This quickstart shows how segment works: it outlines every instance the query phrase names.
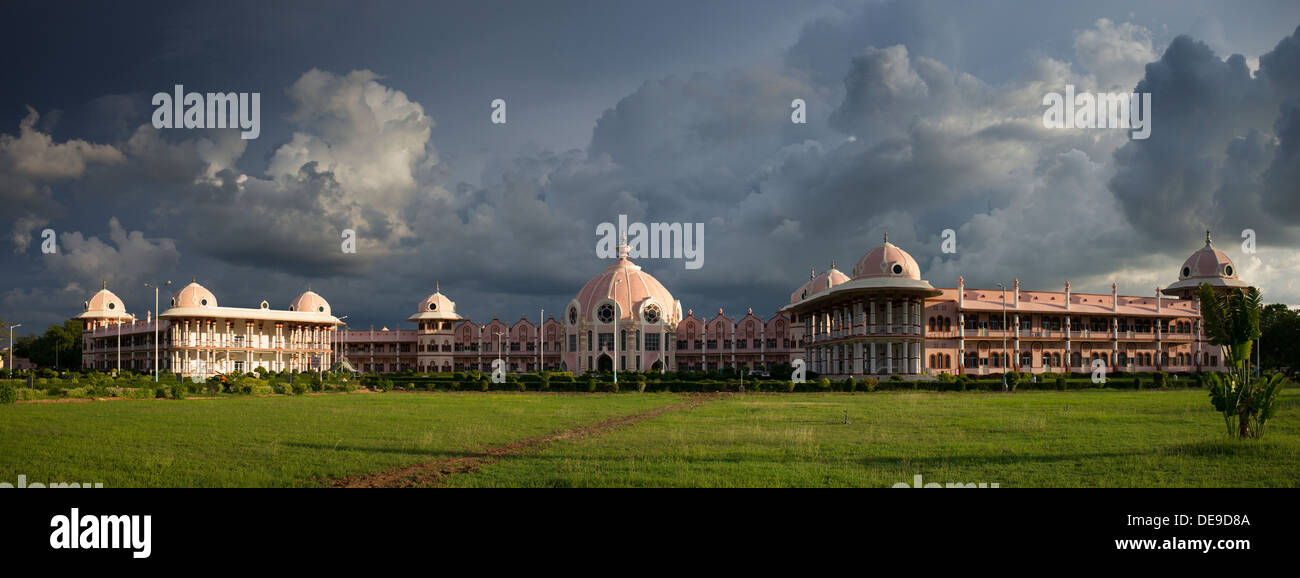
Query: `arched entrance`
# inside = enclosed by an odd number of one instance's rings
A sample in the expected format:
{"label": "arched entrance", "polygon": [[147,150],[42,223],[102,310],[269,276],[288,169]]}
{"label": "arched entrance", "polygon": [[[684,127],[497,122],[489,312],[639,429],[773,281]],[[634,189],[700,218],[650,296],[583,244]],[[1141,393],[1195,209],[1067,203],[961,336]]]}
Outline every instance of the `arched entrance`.
{"label": "arched entrance", "polygon": [[613,372],[613,364],[612,357],[606,354],[601,354],[597,360],[597,370],[601,372]]}
{"label": "arched entrance", "polygon": [[651,369],[652,371],[661,372],[663,369],[663,363],[661,360],[657,360],[652,364]]}

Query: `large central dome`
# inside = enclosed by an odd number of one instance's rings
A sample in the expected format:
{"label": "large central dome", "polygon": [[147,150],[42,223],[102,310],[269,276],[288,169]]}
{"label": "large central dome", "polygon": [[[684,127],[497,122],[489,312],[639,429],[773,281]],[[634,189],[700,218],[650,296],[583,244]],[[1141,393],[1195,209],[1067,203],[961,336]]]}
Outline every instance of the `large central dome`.
{"label": "large central dome", "polygon": [[673,325],[681,318],[680,305],[666,288],[653,276],[645,272],[627,258],[627,246],[619,246],[619,258],[604,271],[586,283],[569,306],[564,319],[569,326],[582,323],[605,324],[612,323],[616,314],[620,323],[629,323],[635,321]]}

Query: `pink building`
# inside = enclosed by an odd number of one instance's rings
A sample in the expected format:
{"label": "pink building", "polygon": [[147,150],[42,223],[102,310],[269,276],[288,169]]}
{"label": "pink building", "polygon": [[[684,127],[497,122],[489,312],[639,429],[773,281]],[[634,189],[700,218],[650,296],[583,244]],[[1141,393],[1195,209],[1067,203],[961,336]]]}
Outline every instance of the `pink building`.
{"label": "pink building", "polygon": [[1225,369],[1219,346],[1212,346],[1202,332],[1196,288],[1206,282],[1219,291],[1245,288],[1229,258],[1213,246],[1207,233],[1205,245],[1186,260],[1175,283],[1148,296],[1122,296],[1114,283],[1109,294],[1076,293],[1066,281],[1063,291],[1022,291],[1018,279],[1006,288],[976,289],[967,287],[959,276],[956,289],[936,289],[923,279],[913,257],[887,241],[862,257],[849,277],[832,270],[802,286],[785,309],[801,321],[810,369],[826,376],[971,374],[984,375],[1007,371],[1090,373],[1093,360],[1102,360],[1109,371],[1152,371],[1185,372]]}
{"label": "pink building", "polygon": [[1147,296],[1120,295],[1115,284],[1109,294],[1076,293],[1066,281],[1063,291],[1022,291],[1018,279],[1004,289],[970,289],[960,277],[955,288],[936,288],[923,278],[916,260],[887,240],[858,259],[849,276],[835,268],[816,274],[792,293],[788,304],[774,315],[729,317],[720,309],[714,317],[695,317],[659,281],[628,259],[627,246],[620,246],[619,258],[585,284],[564,309],[560,319],[530,320],[526,314],[510,324],[497,318],[480,324],[458,314],[454,303],[439,289],[415,305],[408,328],[352,329],[335,318],[323,297],[309,290],[291,302],[287,310],[273,310],[265,300],[256,308],[219,307],[215,295],[195,282],[181,289],[158,320],[137,320],[106,286],[84,304],[83,368],[152,370],[155,330],[159,330],[159,368],[188,375],[265,370],[315,371],[343,362],[363,373],[486,371],[500,358],[510,372],[558,370],[580,373],[594,371],[712,371],[736,367],[759,372],[803,358],[811,371],[831,377],[882,375],[997,374],[1009,369],[1028,372],[1090,372],[1092,360],[1102,360],[1110,371],[1191,371],[1224,369],[1221,350],[1203,336],[1195,288],[1205,282],[1222,291],[1245,288],[1228,256],[1213,247],[1207,232],[1206,245],[1186,259],[1176,282]]}

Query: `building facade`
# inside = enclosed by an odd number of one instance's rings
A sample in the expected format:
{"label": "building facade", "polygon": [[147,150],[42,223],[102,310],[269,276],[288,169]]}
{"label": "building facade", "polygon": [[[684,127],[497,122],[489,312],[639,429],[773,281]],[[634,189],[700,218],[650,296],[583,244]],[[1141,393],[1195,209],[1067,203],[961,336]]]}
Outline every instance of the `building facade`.
{"label": "building facade", "polygon": [[848,275],[832,267],[797,287],[784,308],[766,319],[749,311],[743,316],[698,316],[682,307],[663,284],[629,260],[626,245],[619,246],[619,258],[582,287],[560,315],[534,321],[525,314],[511,324],[496,318],[480,324],[458,314],[455,303],[438,288],[415,306],[408,328],[352,329],[333,316],[325,299],[309,290],[291,302],[287,310],[272,310],[266,301],[254,308],[220,307],[214,294],[195,282],[179,290],[159,318],[136,319],[106,286],[84,303],[83,368],[152,371],[156,349],[159,369],[193,377],[232,372],[330,369],[337,361],[364,373],[489,371],[498,358],[509,372],[558,371],[713,371],[732,368],[761,372],[803,358],[809,370],[828,377],[986,375],[1007,371],[1088,373],[1098,359],[1111,371],[1187,372],[1225,369],[1220,347],[1211,345],[1202,330],[1196,288],[1207,282],[1219,292],[1246,288],[1226,254],[1214,248],[1207,233],[1205,245],[1186,260],[1176,282],[1147,296],[1120,295],[1116,284],[1109,294],[1075,293],[1066,281],[1062,291],[1023,291],[1018,280],[997,289],[971,289],[960,276],[954,288],[936,288],[922,278],[918,264],[907,252],[886,240],[860,257]]}
{"label": "building facade", "polygon": [[1091,373],[1097,359],[1110,372],[1185,372],[1226,370],[1220,347],[1210,344],[1202,329],[1196,288],[1206,282],[1219,292],[1246,288],[1226,254],[1214,248],[1207,231],[1205,245],[1186,260],[1175,283],[1148,296],[1125,296],[1114,283],[1109,294],[1073,292],[1068,281],[1061,291],[1022,291],[1018,278],[1008,287],[972,289],[959,277],[955,288],[935,289],[922,279],[913,257],[887,241],[867,253],[854,268],[853,276],[822,274],[798,290],[784,310],[802,322],[809,369],[830,377],[880,375],[999,374],[1009,370],[1034,373],[1055,372]]}

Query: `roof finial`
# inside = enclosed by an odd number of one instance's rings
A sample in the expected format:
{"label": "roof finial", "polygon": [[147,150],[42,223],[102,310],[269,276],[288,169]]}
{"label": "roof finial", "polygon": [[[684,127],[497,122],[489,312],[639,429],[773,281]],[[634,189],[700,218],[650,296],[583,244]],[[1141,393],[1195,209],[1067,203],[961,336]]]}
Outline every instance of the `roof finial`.
{"label": "roof finial", "polygon": [[1211,245],[1211,231],[1207,229],[1206,232],[1206,245],[1209,246]]}
{"label": "roof finial", "polygon": [[436,281],[435,282],[435,293],[439,293],[440,291],[440,283]]}
{"label": "roof finial", "polygon": [[107,282],[105,278],[103,281],[103,289],[107,290]]}
{"label": "roof finial", "polygon": [[810,267],[810,280],[815,278],[815,267]]}
{"label": "roof finial", "polygon": [[888,234],[889,233],[885,232],[883,237],[884,237],[883,239],[885,243],[888,243]]}
{"label": "roof finial", "polygon": [[619,243],[617,247],[618,258],[621,260],[625,260],[628,258],[629,250],[627,239],[626,231],[620,231]]}
{"label": "roof finial", "polygon": [[833,258],[831,262],[831,268],[834,269],[835,269],[836,265],[836,262],[834,258]]}

